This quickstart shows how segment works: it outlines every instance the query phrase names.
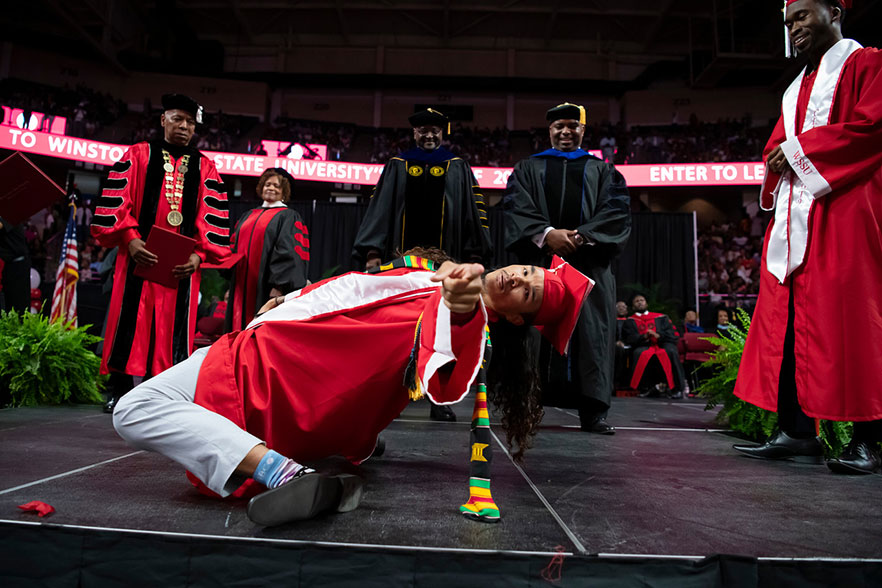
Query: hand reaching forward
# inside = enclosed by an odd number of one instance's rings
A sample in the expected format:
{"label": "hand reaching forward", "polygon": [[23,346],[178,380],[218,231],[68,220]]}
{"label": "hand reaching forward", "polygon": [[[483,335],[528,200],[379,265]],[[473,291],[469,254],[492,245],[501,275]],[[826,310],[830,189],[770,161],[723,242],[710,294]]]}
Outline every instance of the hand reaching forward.
{"label": "hand reaching forward", "polygon": [[445,305],[454,313],[468,313],[474,310],[481,295],[481,276],[485,268],[479,263],[456,264],[447,260],[431,278],[434,281],[442,283],[442,294]]}

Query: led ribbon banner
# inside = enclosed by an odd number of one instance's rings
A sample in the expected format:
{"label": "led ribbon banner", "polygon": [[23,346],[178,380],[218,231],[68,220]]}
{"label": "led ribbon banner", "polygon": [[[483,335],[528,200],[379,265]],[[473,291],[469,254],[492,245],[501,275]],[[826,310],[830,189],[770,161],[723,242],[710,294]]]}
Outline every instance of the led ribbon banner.
{"label": "led ribbon banner", "polygon": [[[284,167],[297,179],[312,181],[372,185],[379,179],[383,166],[376,164],[313,160],[208,151],[202,153],[214,160],[220,174],[244,176],[258,176],[266,169],[273,167]],[[760,162],[653,164],[641,165],[620,165],[616,168],[625,176],[629,187],[643,187],[749,185],[761,185],[764,174],[764,164]],[[127,146],[26,130],[3,125],[0,129],[0,148],[109,166],[122,158]],[[485,189],[504,189],[512,168],[474,167],[473,171],[481,187]]]}

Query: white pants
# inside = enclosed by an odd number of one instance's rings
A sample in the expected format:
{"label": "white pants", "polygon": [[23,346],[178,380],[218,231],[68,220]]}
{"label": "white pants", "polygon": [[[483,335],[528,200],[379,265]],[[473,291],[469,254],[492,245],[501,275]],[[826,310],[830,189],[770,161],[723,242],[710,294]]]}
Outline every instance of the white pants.
{"label": "white pants", "polygon": [[224,417],[194,403],[197,379],[201,365],[209,348],[198,350],[189,358],[139,385],[120,399],[113,412],[113,424],[119,435],[133,447],[158,452],[179,463],[221,496],[227,496],[242,483],[241,476],[233,476],[235,470],[251,449],[264,442]]}

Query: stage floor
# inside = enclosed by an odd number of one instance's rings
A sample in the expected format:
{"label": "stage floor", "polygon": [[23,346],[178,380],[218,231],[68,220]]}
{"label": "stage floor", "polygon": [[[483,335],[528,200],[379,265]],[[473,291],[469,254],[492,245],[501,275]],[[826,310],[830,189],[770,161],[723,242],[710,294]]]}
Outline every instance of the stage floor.
{"label": "stage floor", "polygon": [[[161,456],[129,448],[113,431],[110,416],[93,406],[0,410],[0,523],[36,522],[62,526],[151,531],[189,536],[218,536],[398,550],[406,548],[494,551],[551,555],[560,550],[572,555],[703,557],[719,553],[761,558],[882,558],[882,476],[851,477],[834,475],[823,466],[763,462],[739,456],[730,447],[738,439],[718,429],[701,401],[615,398],[609,420],[618,428],[615,437],[581,433],[576,412],[549,408],[523,469],[516,466],[503,450],[501,428],[495,426],[492,491],[503,516],[499,524],[480,524],[460,517],[457,507],[468,498],[468,475],[470,399],[455,407],[459,423],[430,422],[426,402],[414,403],[384,432],[387,453],[359,468],[366,481],[366,495],[357,511],[274,528],[258,528],[246,518],[243,500],[218,500],[199,495],[178,466]],[[57,512],[43,519],[15,507],[36,499],[53,505]]]}

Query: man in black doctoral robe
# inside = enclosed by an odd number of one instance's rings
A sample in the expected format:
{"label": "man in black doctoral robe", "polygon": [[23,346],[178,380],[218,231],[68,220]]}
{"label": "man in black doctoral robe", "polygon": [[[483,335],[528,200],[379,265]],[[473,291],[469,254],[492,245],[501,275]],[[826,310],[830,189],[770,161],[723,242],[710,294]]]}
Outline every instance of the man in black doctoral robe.
{"label": "man in black doctoral robe", "polygon": [[353,256],[369,269],[395,257],[396,251],[403,252],[414,247],[438,247],[459,262],[490,262],[492,250],[484,198],[468,163],[441,146],[444,129],[450,131],[447,117],[432,108],[412,114],[408,119],[413,128],[416,147],[392,158],[385,166],[372,195],[369,206],[354,243]]}
{"label": "man in black doctoral robe", "polygon": [[581,106],[565,103],[547,111],[551,148],[517,163],[509,179],[504,200],[506,247],[518,256],[521,263],[547,266],[555,252],[596,282],[584,303],[578,324],[571,340],[568,358],[561,356],[548,346],[543,344],[540,357],[544,400],[545,404],[578,408],[582,430],[603,434],[614,434],[614,428],[605,421],[613,389],[614,350],[616,337],[615,297],[616,289],[611,264],[626,244],[631,228],[630,199],[624,178],[612,165],[592,156],[580,148],[585,126],[585,109]]}
{"label": "man in black doctoral robe", "polygon": [[[444,131],[450,132],[448,118],[440,112],[429,108],[412,114],[408,119],[413,129],[416,147],[392,158],[385,166],[373,193],[365,216],[355,239],[353,257],[368,270],[394,258],[414,247],[439,248],[459,262],[488,263],[493,253],[484,198],[468,163],[441,146]],[[455,416],[449,407],[433,405],[430,412],[432,420],[455,421]]]}

